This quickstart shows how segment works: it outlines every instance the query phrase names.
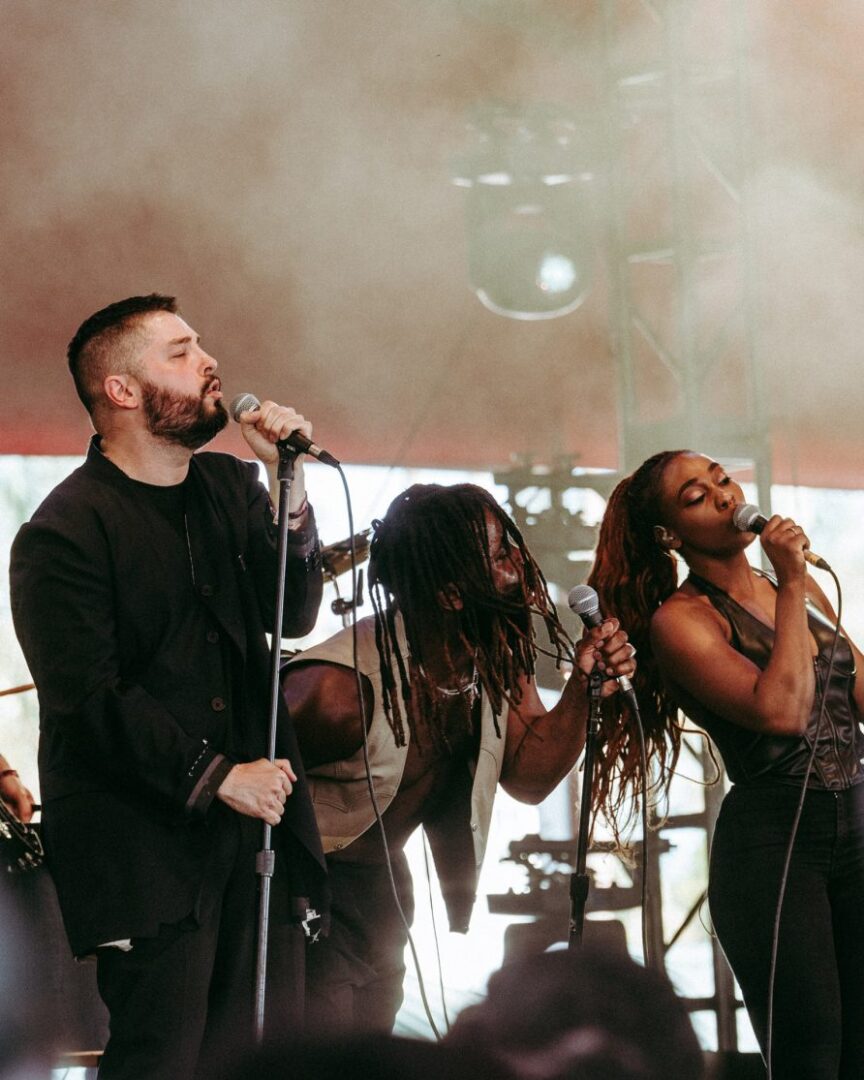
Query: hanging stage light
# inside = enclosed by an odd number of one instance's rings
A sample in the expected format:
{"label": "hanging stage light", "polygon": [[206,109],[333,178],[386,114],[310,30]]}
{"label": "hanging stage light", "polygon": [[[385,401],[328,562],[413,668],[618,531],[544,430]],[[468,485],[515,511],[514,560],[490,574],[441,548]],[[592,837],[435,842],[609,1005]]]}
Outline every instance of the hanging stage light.
{"label": "hanging stage light", "polygon": [[583,302],[591,284],[593,253],[588,235],[585,188],[592,175],[580,163],[585,153],[575,120],[558,107],[541,105],[519,108],[503,104],[478,107],[468,125],[475,145],[457,160],[452,177],[454,184],[467,189],[466,211],[469,275],[472,287],[485,306],[497,314],[524,320],[548,319],[572,312]]}

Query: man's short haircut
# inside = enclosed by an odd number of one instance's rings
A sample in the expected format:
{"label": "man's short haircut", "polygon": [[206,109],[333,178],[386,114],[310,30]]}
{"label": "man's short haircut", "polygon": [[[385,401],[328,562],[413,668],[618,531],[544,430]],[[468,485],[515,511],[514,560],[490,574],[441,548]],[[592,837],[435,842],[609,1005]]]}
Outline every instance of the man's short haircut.
{"label": "man's short haircut", "polygon": [[176,314],[178,310],[175,298],[155,293],[142,296],[135,296],[111,304],[92,315],[83,322],[70,342],[67,351],[68,362],[78,395],[91,416],[105,378],[110,374],[128,370],[132,357],[130,330],[134,330],[143,316],[153,312],[164,311]]}

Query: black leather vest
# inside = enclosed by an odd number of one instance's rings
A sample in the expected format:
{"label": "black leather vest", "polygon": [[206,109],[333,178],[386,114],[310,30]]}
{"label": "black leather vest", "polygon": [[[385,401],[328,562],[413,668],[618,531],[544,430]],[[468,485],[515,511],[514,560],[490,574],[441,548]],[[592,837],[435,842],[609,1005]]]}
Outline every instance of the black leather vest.
{"label": "black leather vest", "polygon": [[[809,630],[817,642],[818,654],[814,658],[816,689],[807,728],[803,737],[762,734],[727,721],[713,713],[677,687],[673,693],[685,714],[705,729],[714,741],[723,759],[729,778],[735,783],[802,783],[817,730],[819,734],[813,765],[808,781],[808,789],[843,790],[864,780],[861,758],[864,754],[864,736],[853,694],[855,682],[855,660],[847,640],[839,637],[821,725],[819,715],[828,672],[834,627],[814,606],[807,603]],[[688,580],[705,595],[731,626],[731,646],[764,670],[770,657],[775,635],[773,629],[750,613],[720,588],[691,573]],[[765,574],[776,585],[775,578]]]}

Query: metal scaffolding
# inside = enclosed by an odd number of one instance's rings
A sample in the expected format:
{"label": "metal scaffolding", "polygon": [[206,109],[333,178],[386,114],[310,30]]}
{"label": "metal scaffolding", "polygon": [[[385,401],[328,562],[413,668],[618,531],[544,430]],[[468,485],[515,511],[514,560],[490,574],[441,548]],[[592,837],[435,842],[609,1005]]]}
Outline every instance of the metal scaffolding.
{"label": "metal scaffolding", "polygon": [[[751,469],[761,508],[771,513],[771,459],[767,402],[755,353],[751,243],[747,203],[751,148],[747,103],[745,2],[707,5],[695,0],[603,0],[601,9],[603,106],[600,110],[604,164],[596,170],[604,192],[607,227],[605,242],[610,299],[609,334],[619,378],[619,462],[626,473],[660,449],[689,448],[708,453],[732,469]],[[559,554],[558,564],[539,559],[562,590],[577,580],[575,567],[587,568],[572,539],[573,523],[584,534],[584,521],[563,512],[565,493],[588,489],[607,495],[617,477],[610,474],[595,476],[564,465],[543,475],[524,465],[495,479],[509,486],[511,507],[519,514],[520,494],[531,486],[547,489],[549,512],[531,521],[523,512],[521,524],[533,549]],[[662,857],[673,829],[700,829],[707,847],[723,795],[723,784],[705,786],[703,809],[652,824],[647,841],[647,869],[655,898],[649,909],[649,943],[654,955],[663,957],[701,907],[702,896],[679,928],[665,925],[662,901]],[[711,937],[714,993],[688,1002],[693,1011],[709,1010],[716,1015],[718,1050],[728,1052],[737,1048],[735,985],[715,938]],[[524,862],[550,854],[541,837],[517,841],[512,858]],[[706,749],[689,748],[694,763],[710,774]],[[629,901],[618,893],[610,911]],[[602,908],[603,896],[592,899],[592,910]],[[555,849],[560,860],[567,854],[560,842]],[[551,902],[546,881],[544,904]]]}

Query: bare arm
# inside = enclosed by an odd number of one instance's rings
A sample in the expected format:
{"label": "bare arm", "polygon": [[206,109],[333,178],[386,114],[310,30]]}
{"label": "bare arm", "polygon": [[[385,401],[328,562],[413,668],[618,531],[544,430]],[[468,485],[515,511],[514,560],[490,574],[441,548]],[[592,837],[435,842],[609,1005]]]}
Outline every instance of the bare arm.
{"label": "bare arm", "polygon": [[778,582],[775,605],[775,640],[769,660],[764,670],[735,650],[727,640],[725,622],[703,598],[678,592],[656,612],[651,624],[651,643],[663,675],[713,712],[738,725],[767,734],[800,735],[806,730],[815,691],[815,678],[811,644],[805,604],[808,582],[803,551],[809,542],[802,531],[793,532],[791,519],[773,516],[759,538],[774,567]]}
{"label": "bare arm", "polygon": [[[298,431],[311,440],[312,424],[290,406],[281,406],[267,399],[257,408],[243,413],[239,418],[243,435],[255,454],[267,467],[270,494],[274,507],[278,507],[280,487],[277,477],[279,458],[277,442],[288,437],[293,431]],[[294,477],[290,492],[289,513],[298,513],[305,503],[306,493],[302,458],[299,454],[294,464]],[[304,520],[300,517],[288,524],[289,529],[298,529]]]}
{"label": "bare arm", "polygon": [[18,819],[23,822],[28,822],[32,819],[34,801],[31,793],[21,781],[17,773],[9,764],[6,758],[0,753],[0,798]]}
{"label": "bare arm", "polygon": [[[283,675],[282,688],[296,732],[304,765],[307,769],[319,764],[350,758],[360,747],[363,739],[356,676],[353,669],[325,662],[291,664]],[[372,719],[373,695],[368,679],[361,675],[367,727]]]}
{"label": "bare arm", "polygon": [[[305,767],[349,757],[360,747],[362,739],[356,679],[353,670],[327,663],[312,662],[289,667],[282,680],[283,691],[297,735]],[[217,796],[237,812],[264,820],[273,825],[278,824],[297,778],[288,759],[278,759],[272,763],[265,758],[251,763],[234,765],[217,791]],[[368,701],[368,712],[371,716],[372,692],[364,676],[365,685],[364,702]]]}
{"label": "bare arm", "polygon": [[[520,801],[535,804],[547,797],[574,766],[584,746],[587,716],[587,677],[596,665],[606,674],[631,676],[635,670],[634,653],[616,619],[607,619],[601,627],[592,628],[577,648],[577,664],[556,705],[547,711],[541,701],[534,680],[523,679],[521,684],[522,698],[517,709],[511,708],[508,720],[504,760],[500,782],[506,792]],[[603,695],[607,696],[617,691],[617,684],[611,680],[603,684]]]}

